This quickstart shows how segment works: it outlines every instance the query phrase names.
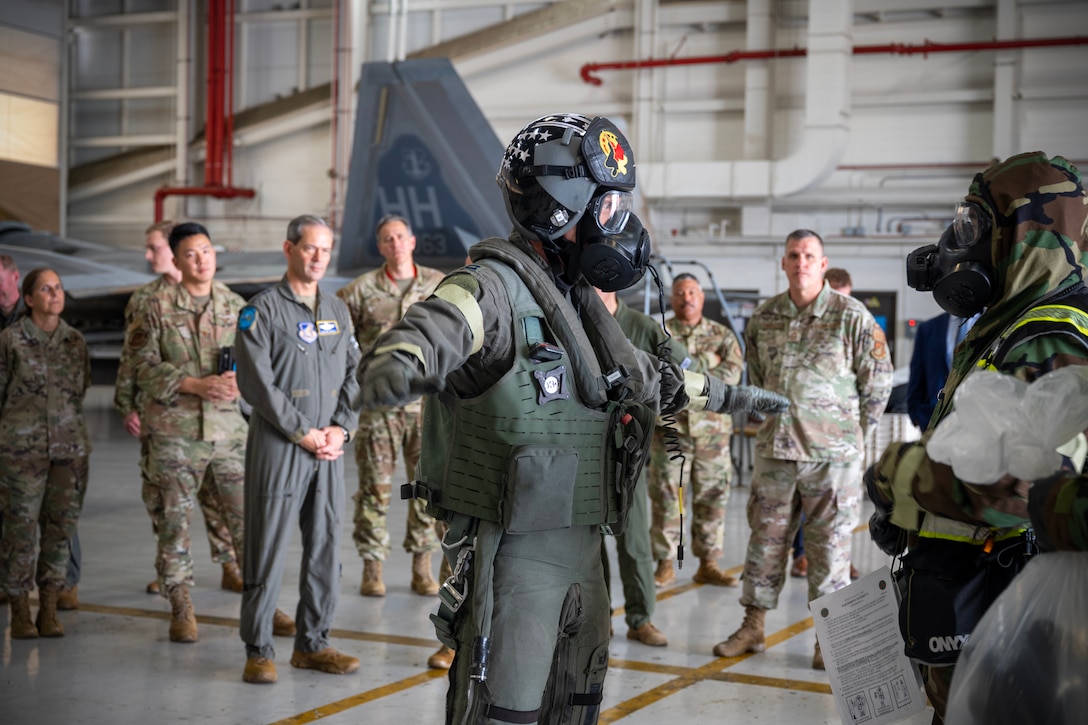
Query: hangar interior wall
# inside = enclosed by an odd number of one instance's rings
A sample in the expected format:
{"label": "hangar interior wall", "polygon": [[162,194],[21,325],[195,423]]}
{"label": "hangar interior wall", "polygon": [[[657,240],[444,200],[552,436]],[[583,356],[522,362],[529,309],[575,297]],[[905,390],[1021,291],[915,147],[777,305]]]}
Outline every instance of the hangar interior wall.
{"label": "hangar interior wall", "polygon": [[[1088,47],[1081,45],[921,54],[854,54],[856,46],[938,43],[982,44],[999,39],[1067,38],[1088,25],[1088,5],[1079,0],[570,0],[550,3],[521,0],[300,0],[236,0],[234,184],[256,189],[256,198],[224,201],[198,197],[168,199],[166,214],[202,220],[224,246],[275,249],[287,219],[304,211],[342,217],[354,93],[332,94],[330,81],[349,90],[363,62],[448,54],[498,137],[509,140],[526,121],[548,112],[568,110],[614,118],[633,141],[641,175],[638,210],[654,234],[657,251],[671,258],[704,260],[721,286],[772,295],[786,286],[778,264],[785,233],[802,226],[824,233],[831,264],[851,270],[857,287],[898,292],[898,320],[927,317],[939,311],[930,298],[907,289],[901,265],[907,251],[938,236],[974,173],[996,158],[1038,148],[1088,166],[1088,135],[1083,131],[1088,104]],[[137,248],[151,216],[153,191],[164,184],[198,184],[202,176],[206,0],[53,0],[44,7],[60,7],[60,27],[37,33],[62,39],[57,62],[60,112],[58,154],[69,174],[61,202],[67,235]],[[732,51],[807,48],[807,56],[597,72],[600,85],[586,83],[580,73],[585,64],[723,55]],[[0,32],[8,32],[12,15],[0,13]]]}

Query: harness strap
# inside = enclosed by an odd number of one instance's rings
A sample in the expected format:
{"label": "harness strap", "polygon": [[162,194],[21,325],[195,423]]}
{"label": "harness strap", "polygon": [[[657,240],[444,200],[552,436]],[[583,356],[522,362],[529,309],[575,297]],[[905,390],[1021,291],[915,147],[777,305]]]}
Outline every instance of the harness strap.
{"label": "harness strap", "polygon": [[500,707],[496,705],[492,704],[487,706],[486,711],[486,717],[503,722],[519,724],[531,724],[537,722],[541,712],[540,708],[530,711],[518,711]]}
{"label": "harness strap", "polygon": [[603,691],[587,693],[570,693],[569,703],[573,706],[593,706],[600,705],[603,700]]}

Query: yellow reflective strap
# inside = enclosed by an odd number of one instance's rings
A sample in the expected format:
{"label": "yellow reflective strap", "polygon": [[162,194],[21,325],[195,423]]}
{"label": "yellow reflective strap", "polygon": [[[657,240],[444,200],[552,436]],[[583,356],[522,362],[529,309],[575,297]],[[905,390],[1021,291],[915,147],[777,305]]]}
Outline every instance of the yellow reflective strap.
{"label": "yellow reflective strap", "polygon": [[[1070,324],[1082,334],[1088,336],[1088,318],[1083,311],[1077,308],[1065,305],[1044,305],[1032,309],[1011,327],[1005,336],[1025,325],[1034,322],[1050,322]],[[1086,324],[1078,324],[1077,320]]]}
{"label": "yellow reflective strap", "polygon": [[434,296],[444,300],[455,306],[461,312],[469,326],[472,336],[471,355],[481,350],[484,342],[483,319],[482,312],[477,301],[471,293],[456,284],[442,284],[435,290]]}
{"label": "yellow reflective strap", "polygon": [[917,535],[921,538],[936,539],[981,545],[985,543],[986,539],[977,539],[972,536],[968,536],[945,534],[941,534],[925,531],[919,531]]}
{"label": "yellow reflective strap", "polygon": [[918,520],[922,509],[913,498],[912,485],[913,478],[925,454],[925,449],[923,445],[915,444],[904,453],[896,465],[892,486],[894,505],[890,519],[893,524],[907,531],[915,531],[919,528]]}
{"label": "yellow reflective strap", "polygon": [[426,371],[426,362],[421,349],[418,345],[402,342],[382,346],[374,349],[373,354],[375,357],[379,355],[399,351],[404,352],[418,359],[423,366],[424,371]]}
{"label": "yellow reflective strap", "polygon": [[1028,526],[1019,526],[1008,529],[997,529],[985,526],[972,525],[929,513],[927,512],[917,536],[924,538],[947,540],[982,545],[991,537],[996,541],[1001,541],[1019,536],[1027,530]]}
{"label": "yellow reflective strap", "polygon": [[703,392],[706,385],[706,380],[704,375],[690,370],[683,371],[684,379],[684,389],[689,399],[688,408],[692,410],[705,410],[709,402],[707,395]]}

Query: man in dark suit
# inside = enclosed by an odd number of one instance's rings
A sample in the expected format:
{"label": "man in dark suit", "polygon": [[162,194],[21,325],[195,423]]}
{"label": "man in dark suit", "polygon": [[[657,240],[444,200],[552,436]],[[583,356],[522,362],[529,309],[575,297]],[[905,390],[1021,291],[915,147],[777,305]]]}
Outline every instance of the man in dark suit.
{"label": "man in dark suit", "polygon": [[937,404],[939,394],[949,373],[953,349],[964,337],[978,316],[968,319],[953,316],[946,312],[919,324],[911,360],[907,396],[908,413],[911,421],[924,432]]}

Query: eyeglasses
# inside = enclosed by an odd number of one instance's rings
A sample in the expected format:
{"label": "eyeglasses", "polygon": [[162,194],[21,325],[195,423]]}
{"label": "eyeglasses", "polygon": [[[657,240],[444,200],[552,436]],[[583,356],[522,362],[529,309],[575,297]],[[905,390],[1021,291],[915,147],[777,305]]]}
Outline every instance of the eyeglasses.
{"label": "eyeglasses", "polygon": [[948,241],[949,248],[953,251],[964,250],[971,247],[984,238],[988,238],[992,225],[991,217],[981,206],[973,202],[965,201],[957,204],[953,224],[954,233]]}

